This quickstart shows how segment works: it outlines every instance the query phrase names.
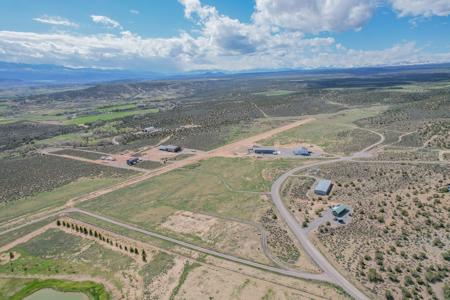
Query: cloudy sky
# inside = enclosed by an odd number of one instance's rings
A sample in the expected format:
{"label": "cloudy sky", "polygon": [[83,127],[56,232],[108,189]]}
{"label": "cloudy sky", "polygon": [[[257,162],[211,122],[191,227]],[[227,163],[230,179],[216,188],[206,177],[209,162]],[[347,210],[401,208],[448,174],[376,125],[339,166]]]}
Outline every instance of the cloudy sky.
{"label": "cloudy sky", "polygon": [[76,67],[118,68],[148,70],[160,72],[176,72],[196,70],[224,70],[233,71],[263,69],[346,67],[442,62],[450,62],[450,0],[126,0],[41,0],[37,1],[21,0],[1,0],[0,5],[0,61],[31,63],[48,63]]}

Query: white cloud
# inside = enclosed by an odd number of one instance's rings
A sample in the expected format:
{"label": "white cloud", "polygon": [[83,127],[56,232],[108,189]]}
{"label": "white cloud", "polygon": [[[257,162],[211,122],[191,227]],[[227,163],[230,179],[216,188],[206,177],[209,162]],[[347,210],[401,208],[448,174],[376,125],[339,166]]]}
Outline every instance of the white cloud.
{"label": "white cloud", "polygon": [[270,0],[256,0],[255,13],[254,11],[253,18],[256,23],[272,25],[284,28],[298,30],[305,32],[315,33],[329,31],[342,31],[350,29],[358,29],[370,19],[376,7],[376,0],[319,0],[315,1],[305,0],[280,0],[276,1]]}
{"label": "white cloud", "polygon": [[140,13],[140,11],[135,9],[131,9],[129,12],[132,14],[137,15],[141,14]]}
{"label": "white cloud", "polygon": [[91,15],[91,18],[94,23],[102,24],[103,25],[107,27],[120,29],[124,29],[123,28],[120,23],[106,16],[96,15]]}
{"label": "white cloud", "polygon": [[[94,22],[122,30],[118,33],[83,35],[64,32],[46,33],[0,31],[0,60],[34,63],[53,63],[57,64],[96,67],[133,68],[160,71],[183,71],[199,69],[221,69],[234,71],[256,69],[289,68],[348,67],[418,63],[445,62],[450,60],[450,53],[430,54],[419,48],[413,43],[404,42],[383,50],[367,51],[347,48],[339,43],[331,36],[327,36],[325,32],[360,28],[372,13],[374,3],[366,1],[317,0],[315,5],[307,6],[305,1],[296,1],[280,0],[274,1],[256,0],[257,7],[251,22],[245,23],[219,13],[215,7],[201,4],[200,0],[178,0],[184,7],[184,16],[196,23],[197,28],[191,32],[183,32],[171,38],[145,38],[128,31],[124,31],[119,23],[105,16],[91,16]],[[343,6],[339,9],[333,9],[336,2],[341,2]],[[302,15],[315,24],[307,24],[305,19],[299,20]],[[315,32],[323,32],[320,36],[310,34]],[[292,19],[288,18],[290,12]]]}
{"label": "white cloud", "polygon": [[450,0],[389,0],[392,6],[398,13],[402,17],[407,16],[418,17],[422,16],[426,17],[437,16],[450,16]]}
{"label": "white cloud", "polygon": [[78,24],[71,21],[65,18],[64,18],[57,16],[50,16],[44,15],[40,17],[33,18],[34,21],[41,23],[47,24],[60,26],[64,26],[78,28],[79,26]]}

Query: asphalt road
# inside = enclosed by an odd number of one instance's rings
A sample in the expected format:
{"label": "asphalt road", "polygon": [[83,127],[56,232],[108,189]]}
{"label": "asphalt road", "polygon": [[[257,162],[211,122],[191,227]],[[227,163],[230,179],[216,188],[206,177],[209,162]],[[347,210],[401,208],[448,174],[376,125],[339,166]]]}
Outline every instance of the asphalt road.
{"label": "asphalt road", "polygon": [[328,164],[345,160],[345,158],[319,162],[311,165],[301,166],[287,172],[282,175],[273,183],[271,191],[272,196],[272,200],[281,216],[281,218],[285,221],[300,243],[311,258],[322,270],[332,282],[340,286],[351,296],[356,299],[370,299],[351,283],[335,269],[313,244],[309,239],[307,234],[300,225],[295,218],[284,205],[283,201],[281,198],[280,192],[282,184],[292,175],[302,170],[317,166]]}
{"label": "asphalt road", "polygon": [[335,159],[337,160],[324,161],[308,165],[295,168],[280,176],[273,184],[271,190],[272,199],[282,218],[294,234],[304,249],[312,259],[323,271],[331,281],[344,289],[351,296],[356,299],[370,299],[351,283],[342,275],[336,270],[313,244],[309,239],[306,232],[297,221],[284,204],[281,198],[280,192],[282,184],[287,180],[289,176],[293,175],[299,171],[313,167],[346,160],[348,158]]}
{"label": "asphalt road", "polygon": [[350,161],[355,157],[365,157],[369,156],[368,152],[383,143],[385,139],[384,135],[374,131],[366,129],[368,131],[380,136],[380,140],[373,144],[354,154],[350,157],[342,157],[337,159],[318,162],[316,163],[298,167],[290,170],[279,177],[273,184],[271,188],[271,194],[273,202],[280,214],[282,218],[296,237],[304,249],[315,263],[317,264],[331,281],[345,290],[350,295],[354,298],[360,300],[370,299],[341,274],[336,269],[322,254],[313,244],[309,239],[307,231],[303,229],[289,210],[284,204],[281,198],[280,192],[282,185],[289,177],[302,170],[318,166],[344,161]]}
{"label": "asphalt road", "polygon": [[[363,158],[368,157],[367,152],[375,148],[384,142],[384,136],[374,131],[367,130],[379,135],[381,139],[377,142],[350,157],[342,157],[337,159],[322,161],[316,163],[298,167],[291,170],[279,177],[273,184],[271,190],[272,199],[280,214],[303,247],[308,254],[323,271],[321,274],[315,274],[293,270],[286,268],[280,268],[259,263],[219,252],[182,241],[153,232],[128,224],[124,223],[102,216],[75,208],[69,208],[78,202],[88,200],[149,178],[169,171],[193,162],[215,155],[218,150],[212,151],[204,155],[199,155],[181,162],[175,163],[166,168],[154,171],[149,171],[142,176],[136,177],[129,179],[124,182],[109,188],[93,192],[85,196],[70,200],[63,210],[56,210],[41,217],[36,218],[24,224],[16,226],[0,232],[0,236],[6,234],[23,227],[66,212],[78,212],[143,234],[170,242],[183,247],[245,265],[280,274],[303,279],[324,281],[332,283],[341,287],[350,295],[356,299],[370,299],[359,290],[335,269],[312,243],[308,238],[307,231],[302,228],[284,205],[280,195],[280,190],[283,183],[288,177],[302,170],[317,166],[324,165],[341,161],[352,161],[358,163],[411,163],[438,164],[445,165],[450,162],[410,161],[364,161]],[[231,150],[233,144],[218,149],[226,152]],[[262,245],[266,244],[266,236],[262,236]]]}

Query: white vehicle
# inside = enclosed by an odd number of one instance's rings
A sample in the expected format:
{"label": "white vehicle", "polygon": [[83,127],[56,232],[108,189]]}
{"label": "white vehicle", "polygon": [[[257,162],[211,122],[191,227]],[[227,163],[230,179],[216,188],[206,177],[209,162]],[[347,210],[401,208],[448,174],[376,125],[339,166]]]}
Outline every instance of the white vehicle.
{"label": "white vehicle", "polygon": [[101,160],[110,161],[116,161],[114,160],[116,159],[111,156],[103,156],[102,155]]}

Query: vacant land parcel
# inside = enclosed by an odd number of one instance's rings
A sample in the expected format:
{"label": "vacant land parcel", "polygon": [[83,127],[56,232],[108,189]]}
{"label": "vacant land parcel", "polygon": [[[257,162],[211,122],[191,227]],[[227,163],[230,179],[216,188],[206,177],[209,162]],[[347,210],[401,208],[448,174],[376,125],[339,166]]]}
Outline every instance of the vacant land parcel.
{"label": "vacant land parcel", "polygon": [[132,171],[123,170],[104,166],[81,162],[63,158],[51,156],[34,155],[29,157],[10,160],[0,160],[1,167],[0,194],[0,222],[28,213],[37,211],[41,209],[62,205],[70,199],[112,184],[133,175]]}
{"label": "vacant land parcel", "polygon": [[321,147],[326,151],[331,153],[346,153],[359,151],[379,140],[379,136],[376,134],[356,126],[353,122],[365,118],[376,115],[383,111],[385,107],[371,107],[373,108],[345,110],[335,114],[315,116],[316,120],[302,126],[284,132],[276,135],[268,139],[261,141],[264,145],[287,145],[301,143],[308,143],[315,144]]}
{"label": "vacant land parcel", "polygon": [[125,222],[129,222],[179,238],[211,247],[220,247],[224,251],[230,251],[249,258],[267,262],[261,254],[259,237],[260,229],[259,221],[271,207],[270,201],[265,194],[270,188],[271,181],[280,173],[299,163],[295,160],[287,160],[263,161],[250,158],[214,158],[173,171],[129,187],[101,197],[91,202],[82,203],[81,207]]}

